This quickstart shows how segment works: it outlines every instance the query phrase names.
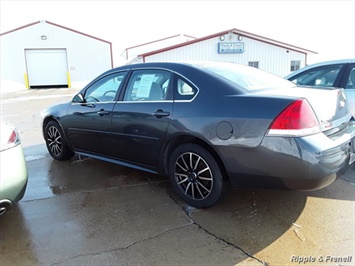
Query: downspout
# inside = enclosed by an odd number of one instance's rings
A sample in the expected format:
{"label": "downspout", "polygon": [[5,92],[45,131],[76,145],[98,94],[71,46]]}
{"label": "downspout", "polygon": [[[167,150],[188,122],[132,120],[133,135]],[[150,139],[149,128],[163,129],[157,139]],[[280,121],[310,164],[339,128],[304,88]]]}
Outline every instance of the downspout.
{"label": "downspout", "polygon": [[111,68],[113,68],[113,58],[112,47],[112,43],[110,43],[110,48],[111,62]]}

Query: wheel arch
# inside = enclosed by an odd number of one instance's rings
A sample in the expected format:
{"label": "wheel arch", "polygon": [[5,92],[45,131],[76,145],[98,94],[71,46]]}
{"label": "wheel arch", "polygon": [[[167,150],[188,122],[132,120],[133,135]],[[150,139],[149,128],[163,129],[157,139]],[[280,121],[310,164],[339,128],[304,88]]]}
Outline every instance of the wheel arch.
{"label": "wheel arch", "polygon": [[54,116],[50,115],[51,116],[47,116],[43,119],[42,126],[42,133],[44,137],[45,135],[45,130],[48,123],[52,121],[56,122],[61,127],[62,131],[63,129],[60,123],[59,122]]}
{"label": "wheel arch", "polygon": [[59,122],[52,116],[48,116],[44,118],[42,122],[42,135],[45,136],[45,129],[47,125],[50,121],[54,121]]}
{"label": "wheel arch", "polygon": [[172,153],[178,146],[183,144],[190,143],[199,145],[205,149],[211,154],[218,164],[222,173],[224,181],[225,180],[229,180],[229,177],[222,160],[219,154],[218,153],[212,146],[202,139],[195,136],[189,135],[178,135],[171,139],[170,140],[165,147],[163,154],[163,168],[164,174],[169,175],[168,164],[169,166],[169,160]]}
{"label": "wheel arch", "polygon": [[42,134],[44,138],[45,136],[45,130],[48,123],[52,121],[56,122],[59,126],[64,134],[63,135],[63,136],[68,144],[71,150],[73,150],[73,148],[70,142],[69,142],[64,130],[61,124],[55,116],[51,115],[44,118],[42,124]]}

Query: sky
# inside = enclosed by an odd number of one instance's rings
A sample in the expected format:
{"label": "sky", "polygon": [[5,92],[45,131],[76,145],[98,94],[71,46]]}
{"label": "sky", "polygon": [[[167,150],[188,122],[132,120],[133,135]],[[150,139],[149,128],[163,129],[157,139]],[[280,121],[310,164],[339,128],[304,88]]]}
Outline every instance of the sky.
{"label": "sky", "polygon": [[247,1],[236,0],[224,1],[189,1],[185,0],[175,1],[166,0],[162,1],[138,1],[134,0],[126,1],[115,0],[107,1],[70,1],[66,0],[58,1],[47,0],[35,1],[0,0],[0,34],[34,22],[45,20],[112,42],[114,62],[118,62],[121,54],[126,48],[178,34],[184,34],[199,38],[230,29],[234,28],[314,51],[319,54],[308,56],[308,63],[313,63],[328,60],[348,58],[355,58],[355,0],[315,1],[309,0]]}

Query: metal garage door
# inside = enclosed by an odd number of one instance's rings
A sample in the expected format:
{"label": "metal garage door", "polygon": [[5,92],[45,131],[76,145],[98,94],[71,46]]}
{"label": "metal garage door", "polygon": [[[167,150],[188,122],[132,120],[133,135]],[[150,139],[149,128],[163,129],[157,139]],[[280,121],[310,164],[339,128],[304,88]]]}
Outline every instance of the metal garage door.
{"label": "metal garage door", "polygon": [[67,58],[66,49],[47,49],[43,50],[25,50],[26,58],[27,70],[29,86],[32,88],[35,87],[67,87],[68,85],[67,73],[68,69],[67,64]]}

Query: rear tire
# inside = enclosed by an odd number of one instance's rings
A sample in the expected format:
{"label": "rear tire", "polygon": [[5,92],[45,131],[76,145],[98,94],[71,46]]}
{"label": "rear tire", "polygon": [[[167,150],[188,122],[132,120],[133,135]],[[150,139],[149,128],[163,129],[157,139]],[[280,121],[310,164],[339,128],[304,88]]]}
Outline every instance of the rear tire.
{"label": "rear tire", "polygon": [[223,177],[219,165],[211,154],[204,148],[196,144],[183,144],[177,147],[170,156],[169,163],[169,174],[170,180],[174,189],[181,199],[193,207],[202,208],[210,207],[217,203],[222,193],[223,183]]}
{"label": "rear tire", "polygon": [[58,123],[54,121],[51,121],[46,125],[44,134],[45,138],[46,145],[49,152],[52,157],[57,160],[66,160],[74,156],[74,152],[72,152],[67,143],[63,132],[61,128]]}

